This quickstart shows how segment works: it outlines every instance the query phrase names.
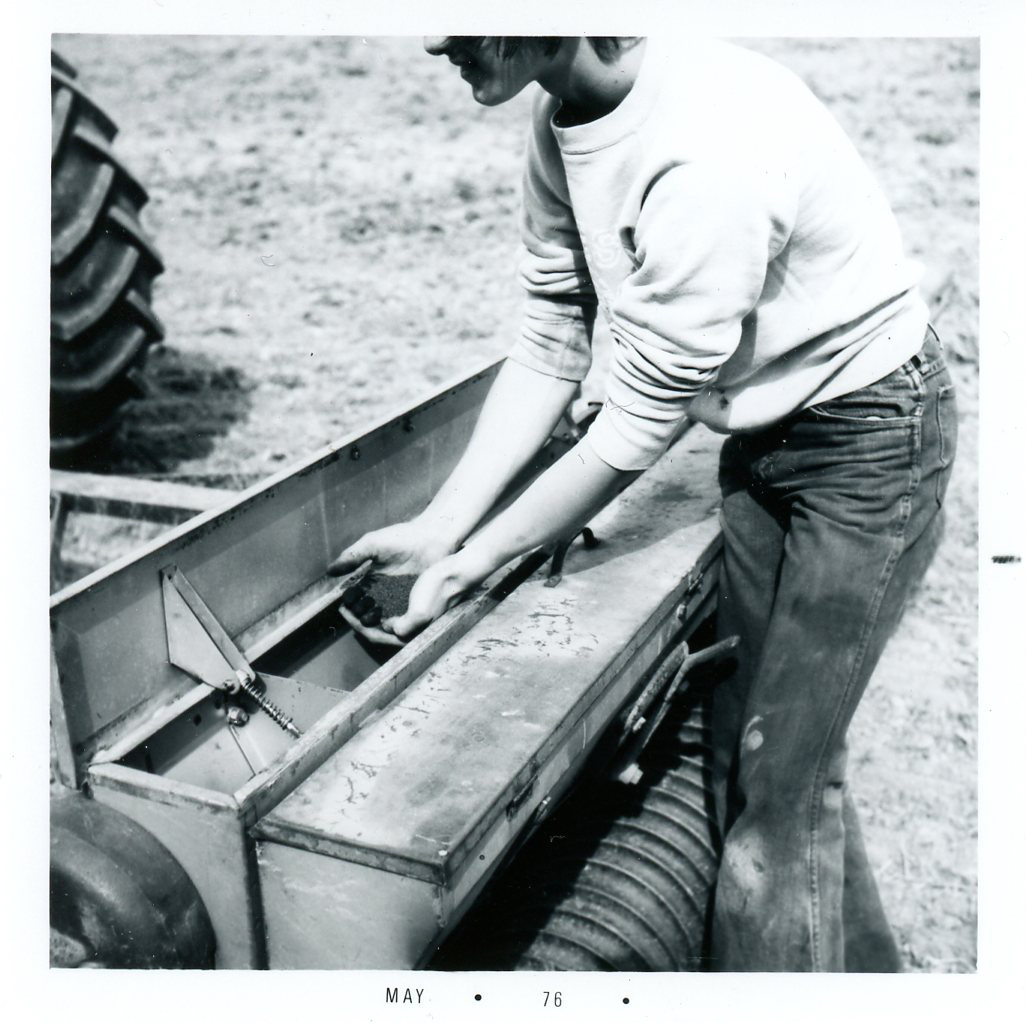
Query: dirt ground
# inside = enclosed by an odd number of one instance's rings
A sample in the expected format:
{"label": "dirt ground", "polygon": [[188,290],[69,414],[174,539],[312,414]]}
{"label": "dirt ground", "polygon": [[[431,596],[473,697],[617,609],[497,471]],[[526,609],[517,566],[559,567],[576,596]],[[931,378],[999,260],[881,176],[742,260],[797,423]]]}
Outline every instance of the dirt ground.
{"label": "dirt ground", "polygon": [[[154,298],[168,337],[149,359],[154,395],[131,408],[117,437],[82,468],[241,488],[386,414],[486,357],[499,357],[513,340],[520,302],[514,275],[519,172],[528,108],[526,95],[496,110],[478,108],[448,64],[425,56],[414,39],[60,36],[54,44],[123,129],[116,150],[151,191],[145,219],[168,264]],[[976,967],[978,114],[979,54],[975,40],[782,40],[745,42],[795,69],[833,110],[882,181],[900,218],[909,250],[926,263],[930,290],[938,293],[937,327],[953,358],[961,415],[960,450],[949,498],[947,539],[888,651],[852,728],[851,777],[883,898],[911,971],[966,972]],[[68,527],[66,578],[120,555],[153,533],[153,528],[84,517]]]}

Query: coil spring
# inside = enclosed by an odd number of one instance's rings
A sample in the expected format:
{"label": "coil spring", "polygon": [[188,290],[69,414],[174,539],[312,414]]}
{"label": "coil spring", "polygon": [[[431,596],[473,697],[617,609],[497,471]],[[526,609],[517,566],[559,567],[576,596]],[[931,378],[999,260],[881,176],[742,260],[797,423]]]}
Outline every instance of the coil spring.
{"label": "coil spring", "polygon": [[252,682],[244,677],[239,677],[240,688],[256,702],[261,709],[281,728],[295,737],[300,737],[301,733],[294,724],[291,718],[287,715],[254,686]]}

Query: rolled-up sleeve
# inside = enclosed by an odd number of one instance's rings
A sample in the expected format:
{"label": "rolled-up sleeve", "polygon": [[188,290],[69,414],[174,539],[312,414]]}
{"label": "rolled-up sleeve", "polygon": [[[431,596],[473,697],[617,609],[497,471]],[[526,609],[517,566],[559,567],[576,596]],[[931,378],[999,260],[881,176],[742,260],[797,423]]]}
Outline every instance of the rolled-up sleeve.
{"label": "rolled-up sleeve", "polygon": [[509,354],[509,358],[545,374],[580,381],[586,375],[591,361],[590,340],[597,302],[569,198],[559,150],[550,130],[548,105],[541,97],[535,106],[523,184],[519,278],[526,295],[520,336]]}
{"label": "rolled-up sleeve", "polygon": [[792,226],[793,209],[784,180],[713,164],[683,164],[667,169],[649,189],[640,207],[634,234],[634,269],[625,280],[612,305],[610,327],[615,346],[605,403],[589,433],[589,443],[603,460],[616,468],[629,470],[649,468],[666,448],[696,395],[714,382],[720,367],[735,352],[742,334],[742,321],[754,309],[764,286],[769,262],[783,249]]}

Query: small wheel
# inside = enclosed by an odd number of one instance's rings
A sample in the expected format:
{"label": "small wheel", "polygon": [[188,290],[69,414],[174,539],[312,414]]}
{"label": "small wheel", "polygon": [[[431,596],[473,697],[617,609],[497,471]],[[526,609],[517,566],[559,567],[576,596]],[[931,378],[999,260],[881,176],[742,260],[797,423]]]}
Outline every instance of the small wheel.
{"label": "small wheel", "polygon": [[160,968],[212,968],[215,940],[208,913],[190,877],[166,848],[143,827],[122,814],[75,792],[51,798],[50,827],[50,954],[53,967]]}

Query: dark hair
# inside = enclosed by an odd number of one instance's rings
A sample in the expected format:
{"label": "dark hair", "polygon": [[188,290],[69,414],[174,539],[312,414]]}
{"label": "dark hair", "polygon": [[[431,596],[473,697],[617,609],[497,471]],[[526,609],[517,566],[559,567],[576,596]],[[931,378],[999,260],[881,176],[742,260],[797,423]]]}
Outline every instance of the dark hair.
{"label": "dark hair", "polygon": [[[510,59],[524,46],[534,47],[546,56],[554,56],[559,50],[566,37],[533,36],[535,37],[490,37],[465,37],[465,41],[476,46],[484,46],[488,41],[494,45],[500,58],[506,60]],[[632,47],[638,41],[638,37],[585,37],[600,60],[611,63],[623,49]]]}

